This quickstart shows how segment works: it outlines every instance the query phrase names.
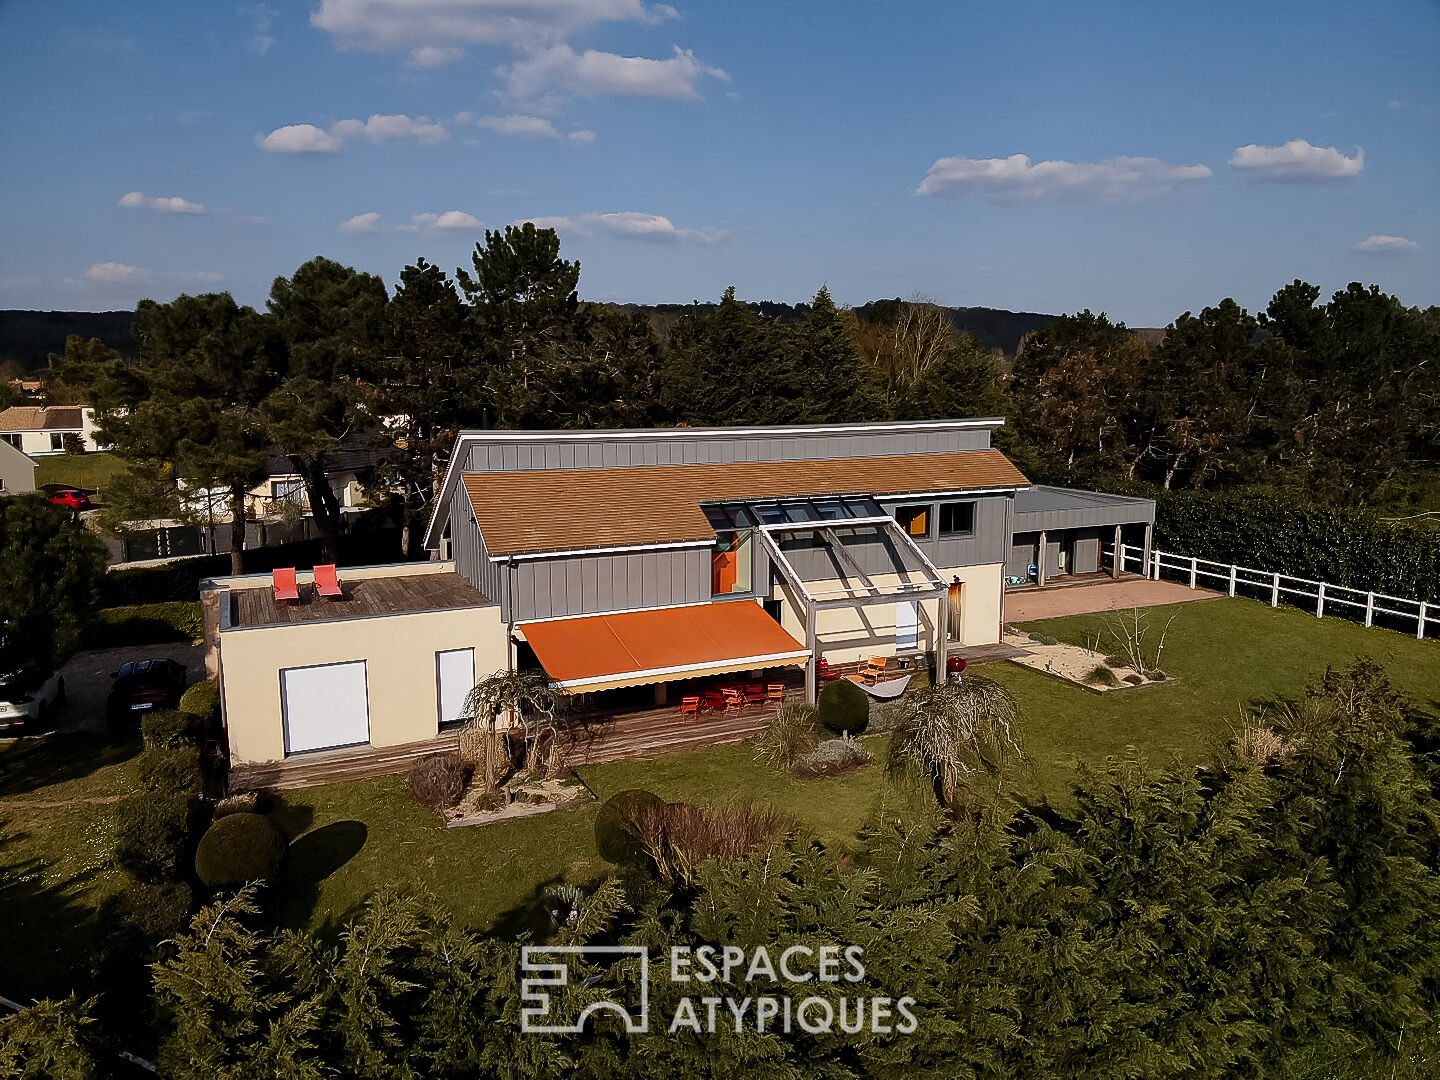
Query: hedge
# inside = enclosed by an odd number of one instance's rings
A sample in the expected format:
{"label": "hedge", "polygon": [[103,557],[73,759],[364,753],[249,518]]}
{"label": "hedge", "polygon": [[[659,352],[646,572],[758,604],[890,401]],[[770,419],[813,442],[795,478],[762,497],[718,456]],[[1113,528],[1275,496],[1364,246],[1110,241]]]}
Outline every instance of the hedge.
{"label": "hedge", "polygon": [[187,688],[181,698],[178,707],[180,712],[199,718],[203,725],[217,720],[219,715],[220,699],[218,680],[208,679],[196,683]]}
{"label": "hedge", "polygon": [[1340,586],[1430,602],[1440,601],[1440,531],[1385,521],[1369,510],[1321,508],[1291,497],[1269,493],[1168,491],[1157,490],[1144,493],[1157,501],[1155,545],[1164,551],[1321,581]]}
{"label": "hedge", "polygon": [[101,609],[87,631],[86,643],[88,648],[114,648],[170,642],[199,643],[203,638],[203,616],[200,601],[190,601],[121,606]]}

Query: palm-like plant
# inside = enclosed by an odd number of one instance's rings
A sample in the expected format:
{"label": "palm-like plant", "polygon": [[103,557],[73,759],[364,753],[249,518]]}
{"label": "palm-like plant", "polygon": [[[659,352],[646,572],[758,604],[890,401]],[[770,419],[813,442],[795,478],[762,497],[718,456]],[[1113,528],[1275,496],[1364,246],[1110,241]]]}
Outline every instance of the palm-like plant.
{"label": "palm-like plant", "polygon": [[526,750],[526,772],[539,772],[542,749],[548,750],[547,771],[553,776],[563,764],[563,749],[557,717],[564,705],[564,696],[551,687],[547,676],[538,672],[497,671],[474,686],[467,696],[463,711],[471,717],[462,733],[462,744],[478,737],[484,785],[493,789],[500,781],[507,761],[503,748],[503,736],[498,728],[498,717],[504,714],[512,727],[517,721],[524,734]]}
{"label": "palm-like plant", "polygon": [[981,775],[993,777],[999,787],[1009,766],[1024,759],[1018,727],[1019,709],[1008,689],[981,676],[967,675],[962,683],[937,685],[907,694],[896,707],[899,714],[891,747],[891,766],[918,773],[936,782],[943,802],[952,806],[961,784],[970,784]]}

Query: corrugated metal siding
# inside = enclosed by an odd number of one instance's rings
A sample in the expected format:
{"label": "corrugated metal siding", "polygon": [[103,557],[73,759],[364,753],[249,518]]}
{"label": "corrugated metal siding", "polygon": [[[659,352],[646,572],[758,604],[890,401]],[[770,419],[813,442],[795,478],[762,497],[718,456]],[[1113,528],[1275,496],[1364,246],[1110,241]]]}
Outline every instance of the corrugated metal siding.
{"label": "corrugated metal siding", "polygon": [[1006,576],[1028,580],[1028,568],[1035,563],[1038,550],[1038,533],[1016,533],[1009,548],[1005,570]]}
{"label": "corrugated metal siding", "polygon": [[710,601],[709,550],[705,549],[680,549],[618,555],[584,556],[518,561],[515,567],[514,608],[506,615],[514,622]]}

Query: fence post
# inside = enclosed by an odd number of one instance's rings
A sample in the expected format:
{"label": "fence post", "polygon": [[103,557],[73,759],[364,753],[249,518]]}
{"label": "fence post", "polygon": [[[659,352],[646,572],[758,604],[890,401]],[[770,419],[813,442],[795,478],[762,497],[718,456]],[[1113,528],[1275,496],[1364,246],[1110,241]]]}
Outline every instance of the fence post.
{"label": "fence post", "polygon": [[1417,639],[1423,639],[1425,630],[1425,626],[1427,615],[1427,602],[1421,601],[1419,607],[1419,615],[1417,623]]}
{"label": "fence post", "polygon": [[1279,572],[1273,573],[1271,608],[1278,607],[1280,592],[1280,584],[1281,576]]}
{"label": "fence post", "polygon": [[1153,552],[1152,574],[1152,578],[1157,581],[1160,579],[1161,565],[1161,553],[1158,549]]}
{"label": "fence post", "polygon": [[1375,596],[1374,591],[1367,593],[1364,624],[1366,628],[1371,628],[1373,624],[1373,619]]}
{"label": "fence post", "polygon": [[1233,598],[1236,594],[1237,580],[1237,565],[1231,564],[1229,572],[1228,595]]}
{"label": "fence post", "polygon": [[1190,560],[1190,568],[1189,587],[1195,590],[1197,583],[1197,577],[1198,559],[1192,556]]}
{"label": "fence post", "polygon": [[1319,582],[1317,589],[1317,603],[1316,618],[1322,618],[1324,613],[1325,591],[1325,582]]}

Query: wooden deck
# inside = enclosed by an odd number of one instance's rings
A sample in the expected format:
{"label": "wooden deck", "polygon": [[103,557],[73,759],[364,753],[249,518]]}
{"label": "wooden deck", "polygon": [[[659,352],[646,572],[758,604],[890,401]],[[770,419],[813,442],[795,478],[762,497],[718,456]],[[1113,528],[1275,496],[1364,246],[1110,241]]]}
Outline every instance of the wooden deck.
{"label": "wooden deck", "polygon": [[232,767],[229,772],[229,791],[234,792],[249,790],[287,790],[385,775],[408,771],[418,759],[429,754],[457,750],[459,736],[454,732],[445,732],[436,739],[382,748],[363,746],[302,754],[278,762],[243,764]]}
{"label": "wooden deck", "polygon": [[301,600],[297,603],[277,602],[270,587],[236,589],[231,593],[235,626],[246,627],[315,622],[485,606],[488,600],[457,573],[446,572],[356,579],[341,578],[342,597],[331,600],[319,598],[310,584],[300,584]]}

